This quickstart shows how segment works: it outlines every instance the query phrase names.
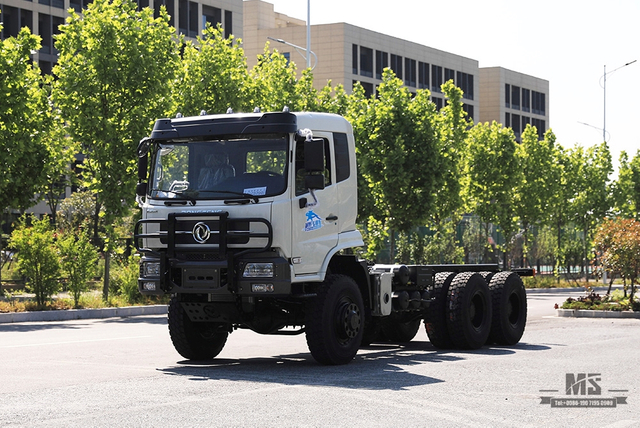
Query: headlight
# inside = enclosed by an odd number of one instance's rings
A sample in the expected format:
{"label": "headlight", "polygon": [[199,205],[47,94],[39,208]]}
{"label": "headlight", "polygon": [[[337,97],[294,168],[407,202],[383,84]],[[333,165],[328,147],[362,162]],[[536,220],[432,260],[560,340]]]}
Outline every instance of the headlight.
{"label": "headlight", "polygon": [[160,262],[143,262],[143,276],[146,277],[160,277]]}
{"label": "headlight", "polygon": [[243,275],[244,278],[272,278],[274,275],[274,267],[273,263],[247,263],[244,268]]}

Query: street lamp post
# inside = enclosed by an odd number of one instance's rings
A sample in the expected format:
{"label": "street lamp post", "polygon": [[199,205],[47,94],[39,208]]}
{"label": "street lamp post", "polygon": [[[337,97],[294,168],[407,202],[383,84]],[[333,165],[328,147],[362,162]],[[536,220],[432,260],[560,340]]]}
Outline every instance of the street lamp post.
{"label": "street lamp post", "polygon": [[[310,45],[311,41],[310,28],[310,0],[307,0],[307,46],[306,65],[307,69],[310,68],[310,60],[311,52]],[[317,63],[317,59],[316,57],[316,61]]]}
{"label": "street lamp post", "polygon": [[618,70],[622,68],[630,65],[636,62],[638,60],[634,60],[627,63],[607,73],[606,68],[606,63],[604,66],[604,73],[602,77],[603,81],[603,85],[602,86],[604,91],[603,114],[604,115],[603,120],[603,140],[606,141],[606,80],[607,74],[611,74]]}
{"label": "street lamp post", "polygon": [[307,68],[311,67],[310,66],[310,57],[313,56],[314,58],[314,64],[311,70],[313,70],[316,66],[318,61],[317,56],[314,52],[309,49],[306,49],[307,55],[304,54],[305,48],[302,47],[289,42],[282,39],[278,39],[271,37],[266,37],[270,40],[290,46],[296,49],[299,54],[305,58],[307,64]]}

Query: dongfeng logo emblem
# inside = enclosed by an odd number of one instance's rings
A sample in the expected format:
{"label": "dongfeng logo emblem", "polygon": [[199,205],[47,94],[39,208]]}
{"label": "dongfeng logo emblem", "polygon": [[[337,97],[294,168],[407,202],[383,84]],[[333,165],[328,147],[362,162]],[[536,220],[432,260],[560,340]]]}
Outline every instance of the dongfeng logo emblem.
{"label": "dongfeng logo emblem", "polygon": [[211,232],[210,228],[206,223],[202,222],[198,222],[194,227],[192,232],[194,240],[199,243],[203,244],[209,239]]}

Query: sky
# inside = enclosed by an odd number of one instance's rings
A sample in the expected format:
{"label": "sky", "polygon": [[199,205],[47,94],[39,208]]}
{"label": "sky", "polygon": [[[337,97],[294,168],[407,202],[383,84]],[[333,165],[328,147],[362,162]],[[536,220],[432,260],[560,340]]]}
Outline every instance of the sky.
{"label": "sky", "polygon": [[[622,149],[633,157],[640,148],[640,17],[640,0],[538,0],[532,1],[510,0],[457,0],[453,2],[422,0],[396,0],[389,2],[366,0],[310,0],[311,24],[343,22],[477,60],[480,67],[498,66],[547,80],[550,85],[549,104],[550,126],[562,146],[568,148],[578,144],[588,147],[602,142],[604,126],[615,168]],[[308,0],[265,0],[274,5],[275,11],[306,21]],[[603,78],[606,65],[606,125]]]}

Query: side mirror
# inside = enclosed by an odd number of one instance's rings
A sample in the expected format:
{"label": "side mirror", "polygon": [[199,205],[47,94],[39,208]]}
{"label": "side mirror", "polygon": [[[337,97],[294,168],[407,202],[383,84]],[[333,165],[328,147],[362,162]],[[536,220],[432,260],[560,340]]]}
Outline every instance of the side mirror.
{"label": "side mirror", "polygon": [[304,142],[304,167],[307,172],[324,172],[325,168],[325,150],[324,152],[325,144],[323,139],[313,139],[312,140]]}
{"label": "side mirror", "polygon": [[136,190],[136,195],[140,197],[144,197],[147,193],[147,190],[148,186],[146,182],[139,182],[141,183],[137,183]]}
{"label": "side mirror", "polygon": [[325,187],[325,179],[324,174],[318,174],[316,175],[306,175],[305,178],[305,188],[315,190],[324,189]]}
{"label": "side mirror", "polygon": [[143,156],[138,158],[138,182],[142,182],[147,180],[148,160],[148,155],[146,154]]}

